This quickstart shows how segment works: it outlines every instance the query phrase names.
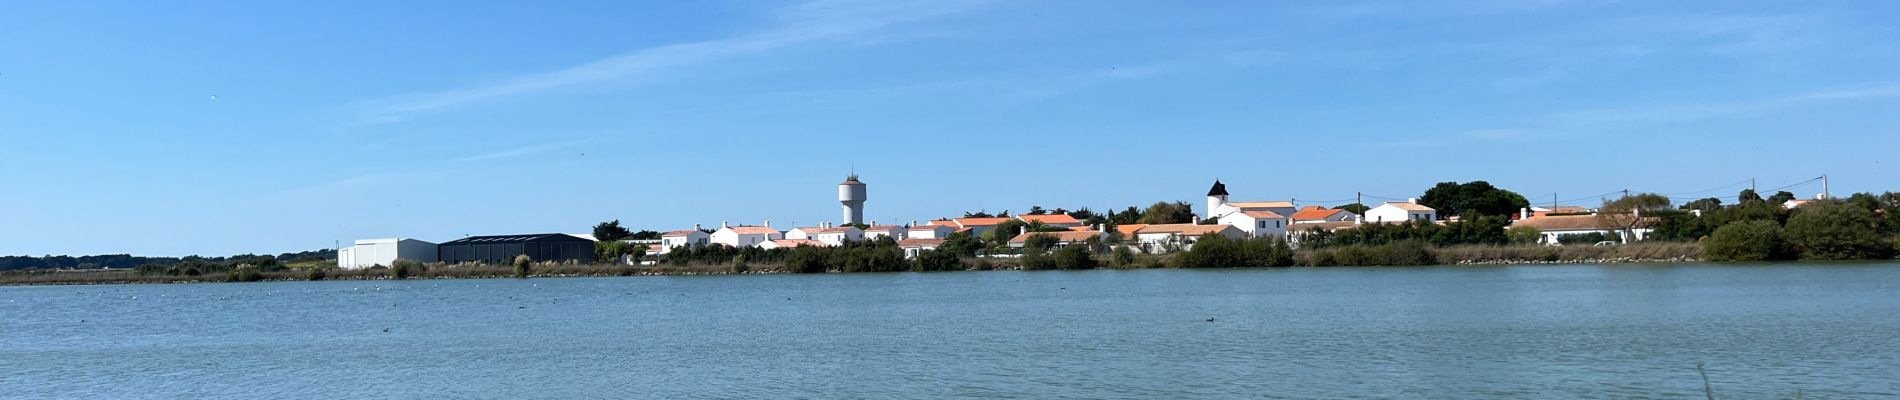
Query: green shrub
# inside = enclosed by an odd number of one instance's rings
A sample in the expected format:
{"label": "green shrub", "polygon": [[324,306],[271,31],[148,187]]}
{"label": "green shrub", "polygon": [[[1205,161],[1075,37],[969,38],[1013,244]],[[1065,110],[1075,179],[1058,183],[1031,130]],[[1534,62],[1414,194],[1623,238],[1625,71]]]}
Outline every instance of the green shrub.
{"label": "green shrub", "polygon": [[1832,202],[1821,202],[1796,209],[1784,228],[1788,242],[1803,259],[1838,260],[1886,259],[1891,257],[1894,249],[1879,233],[1880,219],[1871,211],[1864,208]]}
{"label": "green shrub", "polygon": [[1050,256],[1040,252],[1026,252],[1019,257],[1018,261],[1023,270],[1048,270],[1057,268],[1056,260]]}
{"label": "green shrub", "polygon": [[1110,253],[1109,258],[1112,265],[1116,267],[1128,267],[1133,266],[1136,261],[1136,256],[1133,250],[1126,246],[1116,246]]}
{"label": "green shrub", "polygon": [[421,273],[425,267],[419,262],[412,260],[400,259],[393,262],[390,268],[390,275],[393,279],[402,280]]}
{"label": "green shrub", "polygon": [[1525,226],[1527,227],[1518,227],[1507,229],[1506,234],[1510,243],[1515,244],[1529,244],[1536,243],[1542,237],[1542,232],[1536,228]]}
{"label": "green shrub", "polygon": [[1704,244],[1703,256],[1710,261],[1760,261],[1779,260],[1792,258],[1782,228],[1772,221],[1754,220],[1730,223],[1716,229]]}
{"label": "green shrub", "polygon": [[1096,268],[1097,263],[1086,245],[1071,245],[1058,249],[1053,256],[1055,267],[1059,269],[1091,269]]}
{"label": "green shrub", "polygon": [[1590,233],[1572,234],[1561,234],[1557,236],[1558,243],[1564,245],[1589,245],[1600,242],[1611,240],[1609,235],[1599,232],[1588,232]]}
{"label": "green shrub", "polygon": [[307,269],[306,278],[311,281],[320,281],[327,278],[327,273],[324,268],[316,267]]}
{"label": "green shrub", "polygon": [[260,269],[256,266],[245,264],[232,269],[227,274],[227,282],[255,282],[263,279],[263,275]]}
{"label": "green shrub", "polygon": [[1427,244],[1419,241],[1401,241],[1382,245],[1372,246],[1357,245],[1333,247],[1314,251],[1306,260],[1307,264],[1313,266],[1400,266],[1433,265],[1440,263]]}
{"label": "green shrub", "polygon": [[518,278],[528,278],[532,273],[532,268],[533,260],[528,256],[524,254],[518,255],[512,260],[514,275]]}
{"label": "green shrub", "polygon": [[955,271],[965,269],[962,260],[955,252],[945,249],[933,249],[920,252],[911,262],[911,271]]}
{"label": "green shrub", "polygon": [[749,269],[749,265],[747,261],[747,258],[743,253],[733,258],[730,269],[730,272],[734,274],[741,274],[746,273]]}

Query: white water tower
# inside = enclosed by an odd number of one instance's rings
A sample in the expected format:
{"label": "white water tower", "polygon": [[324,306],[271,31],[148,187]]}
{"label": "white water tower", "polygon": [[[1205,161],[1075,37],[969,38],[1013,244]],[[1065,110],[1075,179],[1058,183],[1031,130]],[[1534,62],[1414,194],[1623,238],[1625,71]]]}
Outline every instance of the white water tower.
{"label": "white water tower", "polygon": [[838,186],[838,196],[843,208],[843,224],[863,224],[863,205],[867,198],[866,186],[855,173],[848,176],[846,180]]}

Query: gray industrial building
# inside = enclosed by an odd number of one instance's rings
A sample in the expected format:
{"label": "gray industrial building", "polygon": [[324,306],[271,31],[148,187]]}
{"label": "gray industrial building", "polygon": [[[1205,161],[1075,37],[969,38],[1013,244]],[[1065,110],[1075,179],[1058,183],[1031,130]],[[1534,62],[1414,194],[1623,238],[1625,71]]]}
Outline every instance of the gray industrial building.
{"label": "gray industrial building", "polygon": [[594,259],[594,241],[568,234],[540,234],[473,236],[443,243],[437,246],[439,261],[447,263],[478,262],[496,264],[510,263],[517,255],[527,254],[535,262],[576,260],[589,261]]}

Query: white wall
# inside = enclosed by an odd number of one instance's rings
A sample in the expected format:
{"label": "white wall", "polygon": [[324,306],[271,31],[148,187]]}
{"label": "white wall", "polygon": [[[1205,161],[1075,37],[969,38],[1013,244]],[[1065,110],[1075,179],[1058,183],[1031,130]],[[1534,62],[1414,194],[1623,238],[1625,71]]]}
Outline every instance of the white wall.
{"label": "white wall", "polygon": [[377,239],[356,241],[355,245],[348,248],[339,250],[338,267],[348,269],[359,269],[377,266],[391,266],[397,259],[403,259],[421,262],[437,262],[437,244],[411,239]]}
{"label": "white wall", "polygon": [[1285,219],[1270,219],[1255,218],[1242,213],[1234,213],[1220,218],[1219,223],[1236,227],[1247,233],[1251,238],[1275,237],[1285,239],[1289,222]]}
{"label": "white wall", "polygon": [[1431,221],[1435,220],[1435,211],[1411,211],[1387,204],[1383,204],[1367,211],[1365,215],[1365,220],[1369,222],[1400,222],[1412,220],[1416,220]]}

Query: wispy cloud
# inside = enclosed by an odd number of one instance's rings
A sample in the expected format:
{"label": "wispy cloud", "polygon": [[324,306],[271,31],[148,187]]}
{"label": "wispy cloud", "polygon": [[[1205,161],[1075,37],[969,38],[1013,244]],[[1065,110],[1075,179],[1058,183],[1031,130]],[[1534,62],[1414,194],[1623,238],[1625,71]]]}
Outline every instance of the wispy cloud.
{"label": "wispy cloud", "polygon": [[564,141],[526,146],[495,152],[476,155],[455,159],[450,161],[457,163],[506,158],[529,155],[581,144],[585,140],[570,140]]}
{"label": "wispy cloud", "polygon": [[766,30],[727,38],[665,45],[634,50],[607,58],[542,73],[531,74],[488,84],[432,92],[405,94],[367,101],[359,104],[367,123],[386,123],[404,120],[416,114],[444,110],[497,99],[585,85],[634,79],[661,79],[665,70],[745,55],[761,53],[796,45],[838,40],[850,40],[857,36],[870,34],[890,26],[964,12],[981,5],[979,1],[819,0],[788,7],[777,12],[776,26]]}

